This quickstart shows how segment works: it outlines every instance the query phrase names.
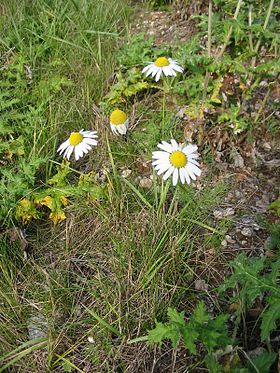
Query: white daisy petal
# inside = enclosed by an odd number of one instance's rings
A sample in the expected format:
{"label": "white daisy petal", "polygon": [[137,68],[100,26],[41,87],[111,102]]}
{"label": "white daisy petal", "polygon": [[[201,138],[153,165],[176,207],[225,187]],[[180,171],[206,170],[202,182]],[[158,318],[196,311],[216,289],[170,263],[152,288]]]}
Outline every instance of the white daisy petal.
{"label": "white daisy petal", "polygon": [[177,142],[173,139],[171,139],[171,144],[173,148],[173,152],[175,150],[178,150],[179,146]]}
{"label": "white daisy petal", "polygon": [[74,149],[74,148],[75,147],[70,145],[65,153],[65,157],[69,160],[72,153]]}
{"label": "white daisy petal", "polygon": [[187,156],[189,160],[198,159],[199,158],[199,154],[197,153],[193,153],[189,155],[187,155]]}
{"label": "white daisy petal", "polygon": [[157,73],[155,79],[156,82],[158,82],[160,78],[162,71],[162,69],[160,68]]}
{"label": "white daisy petal", "polygon": [[94,139],[88,138],[84,138],[83,141],[83,143],[90,145],[95,145],[93,146],[97,145],[97,141]]}
{"label": "white daisy petal", "polygon": [[193,164],[197,166],[200,166],[199,162],[198,162],[195,160],[188,157],[188,162]]}
{"label": "white daisy petal", "polygon": [[78,132],[80,133],[84,136],[86,136],[91,135],[89,136],[93,135],[97,136],[97,131],[90,131],[86,130],[82,130]]}
{"label": "white daisy petal", "polygon": [[178,180],[178,176],[179,172],[178,173],[178,168],[175,168],[173,173],[172,182],[173,186],[177,185]]}
{"label": "white daisy petal", "polygon": [[170,168],[170,164],[164,164],[166,165],[161,165],[163,166],[159,167],[157,171],[158,171],[158,175],[159,175],[165,172]]}
{"label": "white daisy petal", "polygon": [[116,128],[119,133],[123,135],[125,135],[127,131],[127,128],[125,124],[116,126],[118,128]]}
{"label": "white daisy petal", "polygon": [[172,153],[173,149],[173,147],[169,144],[166,142],[162,141],[162,144],[158,144],[158,148],[159,148],[168,152],[168,153]]}
{"label": "white daisy petal", "polygon": [[75,160],[78,160],[80,156],[79,151],[79,150],[78,146],[75,146],[74,148],[74,152]]}
{"label": "white daisy petal", "polygon": [[182,184],[184,184],[185,180],[185,168],[181,168],[179,169],[179,173],[180,179]]}
{"label": "white daisy petal", "polygon": [[189,175],[186,170],[185,177],[185,178],[187,182],[187,184],[190,184],[191,182]]}
{"label": "white daisy petal", "polygon": [[191,173],[192,171],[195,175],[199,176],[201,175],[201,171],[197,166],[192,163],[189,163],[188,168],[189,166],[189,170],[191,170]]}
{"label": "white daisy petal", "polygon": [[147,65],[147,66],[143,68],[141,72],[144,73],[150,68],[152,64],[151,64]]}
{"label": "white daisy petal", "polygon": [[169,66],[164,66],[162,69],[165,76],[170,76],[172,73],[172,71]]}
{"label": "white daisy petal", "polygon": [[162,151],[155,151],[152,153],[152,157],[154,158],[158,158],[162,159],[165,158],[169,158],[169,153]]}
{"label": "white daisy petal", "polygon": [[57,152],[60,152],[60,155],[70,144],[69,140],[67,140],[61,144],[58,149]]}
{"label": "white daisy petal", "polygon": [[153,69],[153,65],[150,65],[149,68],[146,73],[146,77],[148,77],[151,73],[152,75]]}
{"label": "white daisy petal", "polygon": [[172,69],[178,72],[182,73],[183,72],[183,68],[181,66],[174,64],[172,64]]}
{"label": "white daisy petal", "polygon": [[165,165],[165,164],[171,166],[170,161],[169,163],[169,159],[159,159],[157,160],[152,162],[152,165],[156,167],[158,166]]}
{"label": "white daisy petal", "polygon": [[163,180],[167,180],[173,172],[175,168],[173,167],[175,166],[171,166],[165,174],[164,173]]}
{"label": "white daisy petal", "polygon": [[184,147],[183,147],[182,151],[187,155],[189,155],[197,151],[198,147],[195,145],[190,145],[192,144],[188,145]]}

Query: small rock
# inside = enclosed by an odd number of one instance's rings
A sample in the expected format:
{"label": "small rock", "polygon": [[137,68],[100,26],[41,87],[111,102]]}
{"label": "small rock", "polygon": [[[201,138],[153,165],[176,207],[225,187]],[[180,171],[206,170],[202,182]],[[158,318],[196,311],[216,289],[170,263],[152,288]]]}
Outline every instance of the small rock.
{"label": "small rock", "polygon": [[241,192],[238,190],[236,190],[235,193],[235,197],[237,197],[237,198],[241,197]]}
{"label": "small rock", "polygon": [[47,337],[48,331],[48,325],[47,321],[43,315],[42,314],[38,314],[30,317],[27,323],[27,327],[29,336],[29,339],[32,340],[38,338],[42,338]]}
{"label": "small rock", "polygon": [[232,244],[236,242],[233,238],[232,240],[232,237],[230,235],[226,235],[225,238],[227,242]]}
{"label": "small rock", "polygon": [[251,237],[252,235],[252,230],[250,228],[246,227],[241,230],[241,234],[246,237]]}
{"label": "small rock", "polygon": [[254,358],[261,355],[265,352],[266,352],[266,349],[262,347],[258,347],[255,349],[247,352],[247,353],[250,358]]}
{"label": "small rock", "polygon": [[226,239],[221,242],[221,246],[226,247],[227,247],[228,242],[227,241]]}
{"label": "small rock", "polygon": [[126,169],[122,171],[121,175],[123,178],[127,178],[132,172],[132,170],[130,169]]}
{"label": "small rock", "polygon": [[266,80],[262,80],[259,84],[259,87],[267,87],[268,86],[268,82]]}
{"label": "small rock", "polygon": [[242,156],[238,153],[237,153],[233,156],[234,166],[237,168],[244,168],[244,160]]}
{"label": "small rock", "polygon": [[263,148],[264,149],[268,151],[272,150],[271,149],[271,145],[267,142],[263,142],[262,146]]}
{"label": "small rock", "polygon": [[228,208],[225,210],[225,214],[226,218],[227,216],[231,216],[235,214],[235,210],[232,208]]}
{"label": "small rock", "polygon": [[219,220],[224,218],[227,217],[231,216],[235,214],[235,210],[232,208],[227,208],[223,210],[221,209],[217,209],[213,211],[214,217]]}
{"label": "small rock", "polygon": [[94,336],[89,335],[88,338],[88,342],[92,344],[96,343],[95,342],[94,338],[92,337]]}
{"label": "small rock", "polygon": [[139,183],[140,186],[144,188],[149,189],[152,187],[153,183],[153,182],[150,178],[144,177],[146,178],[141,179]]}
{"label": "small rock", "polygon": [[200,280],[196,280],[194,283],[195,290],[200,291],[207,291],[209,287],[209,286],[205,281],[205,280],[198,279]]}

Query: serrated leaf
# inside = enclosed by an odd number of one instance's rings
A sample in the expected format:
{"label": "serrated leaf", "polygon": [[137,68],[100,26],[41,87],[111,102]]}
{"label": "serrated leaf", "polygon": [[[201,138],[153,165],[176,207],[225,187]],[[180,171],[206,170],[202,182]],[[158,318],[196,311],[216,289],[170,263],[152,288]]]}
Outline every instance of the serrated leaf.
{"label": "serrated leaf", "polygon": [[37,219],[39,217],[38,214],[38,213],[34,205],[34,203],[26,198],[25,198],[20,201],[19,202],[16,208],[15,216],[17,220],[20,220],[25,224],[31,220],[33,219]]}
{"label": "serrated leaf", "polygon": [[169,317],[171,322],[179,324],[180,326],[184,326],[185,324],[184,316],[184,312],[183,311],[179,313],[176,309],[168,308],[167,314]]}
{"label": "serrated leaf", "polygon": [[277,356],[277,354],[273,352],[264,351],[261,355],[260,355],[251,359],[251,360],[254,365],[253,367],[248,360],[247,364],[250,373],[255,373],[257,368],[259,372],[264,373],[268,373],[270,372],[270,368],[274,362]]}
{"label": "serrated leaf", "polygon": [[222,373],[222,369],[218,362],[217,363],[216,357],[212,354],[208,354],[204,360],[206,365],[209,370],[209,372],[214,373]]}
{"label": "serrated leaf", "polygon": [[59,186],[65,186],[67,183],[67,176],[71,171],[69,168],[70,162],[69,162],[64,159],[61,165],[57,167],[57,172],[52,178],[48,180],[48,184],[50,185]]}
{"label": "serrated leaf", "polygon": [[210,316],[206,314],[205,306],[203,302],[200,302],[196,307],[193,314],[191,318],[191,320],[198,324],[202,325],[209,320]]}
{"label": "serrated leaf", "polygon": [[192,354],[196,354],[196,347],[195,343],[198,339],[199,335],[198,331],[194,330],[192,327],[188,326],[186,326],[182,331],[182,336],[186,347]]}
{"label": "serrated leaf", "polygon": [[276,301],[268,306],[267,310],[263,312],[262,316],[261,333],[261,341],[263,342],[267,340],[272,330],[276,329],[276,321],[280,319],[280,299],[277,299]]}
{"label": "serrated leaf", "polygon": [[[154,329],[148,331],[148,341],[151,343],[157,343],[161,344],[163,340],[173,337],[173,340],[176,340],[176,334],[175,336],[176,331],[174,330],[173,326],[168,324],[164,324],[160,322],[156,322],[156,325]],[[178,334],[177,339],[178,340],[180,336],[179,331],[177,333]]]}
{"label": "serrated leaf", "polygon": [[279,199],[277,199],[273,202],[271,204],[269,208],[272,209],[274,209],[279,217],[280,217],[280,197],[277,198]]}

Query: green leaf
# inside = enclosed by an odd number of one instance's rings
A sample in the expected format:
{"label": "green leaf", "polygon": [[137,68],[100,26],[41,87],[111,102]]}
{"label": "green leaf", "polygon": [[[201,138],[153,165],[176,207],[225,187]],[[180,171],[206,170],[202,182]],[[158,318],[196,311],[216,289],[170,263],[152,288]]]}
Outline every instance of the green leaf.
{"label": "green leaf", "polygon": [[276,321],[280,319],[280,299],[276,299],[275,302],[269,305],[266,311],[264,311],[262,315],[261,334],[261,341],[263,342],[267,340],[269,336],[271,331],[277,328],[276,323]]}
{"label": "green leaf", "polygon": [[256,371],[255,367],[257,368],[259,372],[264,373],[269,373],[271,365],[273,364],[277,356],[277,354],[273,352],[268,352],[266,351],[260,355],[256,357],[251,359],[254,366],[249,362],[251,361],[247,361],[247,367],[249,368],[249,372],[252,373],[256,373]]}
{"label": "green leaf", "polygon": [[161,344],[163,340],[167,339],[171,339],[173,345],[175,348],[177,344],[180,337],[180,333],[179,329],[174,328],[174,326],[169,324],[164,324],[160,322],[156,322],[156,327],[148,332],[148,341],[151,343],[157,343]]}
{"label": "green leaf", "polygon": [[208,354],[204,360],[206,365],[209,370],[209,372],[214,373],[222,373],[222,369],[218,362],[213,354]]}
{"label": "green leaf", "polygon": [[279,198],[272,203],[271,204],[269,208],[272,209],[274,209],[279,217],[280,217],[280,197],[277,197]]}
{"label": "green leaf", "polygon": [[201,325],[202,325],[209,320],[210,316],[206,314],[205,306],[203,302],[200,302],[197,306],[191,318],[191,320]]}
{"label": "green leaf", "polygon": [[198,339],[199,335],[198,331],[194,330],[191,326],[187,326],[182,330],[182,334],[184,342],[186,347],[192,354],[196,354],[196,348],[195,343]]}
{"label": "green leaf", "polygon": [[167,314],[169,317],[171,322],[179,324],[181,326],[185,326],[184,313],[183,311],[179,313],[176,309],[168,308]]}

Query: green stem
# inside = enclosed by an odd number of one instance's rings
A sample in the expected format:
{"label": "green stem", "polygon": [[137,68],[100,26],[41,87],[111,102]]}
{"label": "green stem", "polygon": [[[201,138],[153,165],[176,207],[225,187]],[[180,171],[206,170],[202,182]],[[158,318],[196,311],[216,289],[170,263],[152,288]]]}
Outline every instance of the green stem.
{"label": "green stem", "polygon": [[165,114],[166,100],[166,96],[167,86],[165,78],[163,81],[163,94],[162,111],[162,120],[161,133],[161,137],[162,139],[164,135],[165,125]]}
{"label": "green stem", "polygon": [[[208,29],[207,48],[207,56],[210,57],[211,57],[211,45],[212,27],[212,0],[209,0],[208,17]],[[205,99],[207,94],[207,90],[209,82],[210,76],[208,69],[207,70],[204,82],[203,99]]]}
{"label": "green stem", "polygon": [[[233,31],[233,27],[231,25],[230,28],[226,37],[225,43],[223,45],[215,60],[218,61],[222,56],[225,51],[226,48],[231,37]],[[240,11],[240,10],[242,3],[243,0],[238,0],[238,1],[235,12],[233,19],[236,20]]]}
{"label": "green stem", "polygon": [[[251,4],[249,5],[249,9],[248,18],[249,26],[251,29],[252,23],[252,12],[253,4]],[[249,43],[250,49],[252,52],[254,48],[253,47],[253,41],[252,32],[250,29],[249,38]]]}
{"label": "green stem", "polygon": [[[265,21],[263,27],[263,31],[267,30],[266,29],[270,18],[274,3],[274,0],[271,0],[270,3],[267,13]],[[257,54],[261,43],[261,37],[260,37],[256,45],[254,52]],[[254,56],[252,60],[252,62],[251,67],[254,68],[256,64],[256,56]]]}

